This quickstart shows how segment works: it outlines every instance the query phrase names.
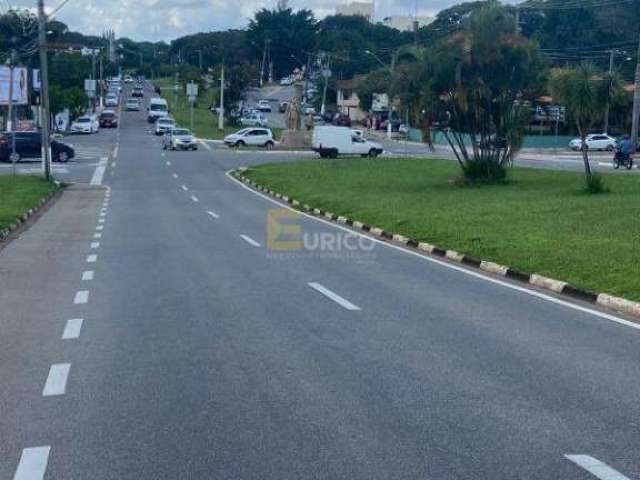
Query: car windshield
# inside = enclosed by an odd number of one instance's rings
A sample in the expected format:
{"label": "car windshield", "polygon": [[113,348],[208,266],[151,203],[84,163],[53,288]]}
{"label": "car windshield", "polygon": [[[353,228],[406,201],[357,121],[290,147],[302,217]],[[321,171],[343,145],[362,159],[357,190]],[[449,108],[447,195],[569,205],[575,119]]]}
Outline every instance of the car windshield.
{"label": "car windshield", "polygon": [[185,129],[174,129],[173,131],[172,129],[172,134],[176,136],[190,136],[191,134],[191,132],[189,130]]}
{"label": "car windshield", "polygon": [[150,110],[155,111],[167,111],[167,107],[165,105],[159,104],[153,104],[150,106]]}
{"label": "car windshield", "polygon": [[115,116],[116,115],[112,112],[103,112],[101,115],[102,118],[111,118]]}
{"label": "car windshield", "polygon": [[89,123],[91,120],[89,118],[85,117],[81,117],[76,120],[77,123]]}

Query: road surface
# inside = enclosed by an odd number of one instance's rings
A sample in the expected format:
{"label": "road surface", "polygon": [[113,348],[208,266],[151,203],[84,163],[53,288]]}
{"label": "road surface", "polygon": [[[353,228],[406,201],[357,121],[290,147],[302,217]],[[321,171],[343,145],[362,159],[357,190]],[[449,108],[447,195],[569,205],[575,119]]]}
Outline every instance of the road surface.
{"label": "road surface", "polygon": [[[615,316],[453,265],[361,237],[339,227],[288,212],[228,178],[228,169],[273,157],[202,148],[197,152],[163,152],[141,114],[125,114],[99,185],[76,184],[28,230],[0,252],[0,479],[122,479],[340,479],[387,480],[640,479],[640,378],[639,329],[616,322]],[[292,243],[286,232],[301,230],[304,244]]]}

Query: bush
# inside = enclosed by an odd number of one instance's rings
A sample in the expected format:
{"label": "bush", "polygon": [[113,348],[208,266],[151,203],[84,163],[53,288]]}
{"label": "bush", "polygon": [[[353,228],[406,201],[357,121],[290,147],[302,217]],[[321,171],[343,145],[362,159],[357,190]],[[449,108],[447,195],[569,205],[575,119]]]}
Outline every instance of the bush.
{"label": "bush", "polygon": [[611,191],[606,185],[604,178],[601,174],[597,173],[592,173],[591,175],[586,177],[584,186],[583,191],[588,194],[598,194],[607,193]]}
{"label": "bush", "polygon": [[464,179],[469,183],[506,183],[507,173],[506,168],[501,164],[495,161],[468,161],[463,168]]}

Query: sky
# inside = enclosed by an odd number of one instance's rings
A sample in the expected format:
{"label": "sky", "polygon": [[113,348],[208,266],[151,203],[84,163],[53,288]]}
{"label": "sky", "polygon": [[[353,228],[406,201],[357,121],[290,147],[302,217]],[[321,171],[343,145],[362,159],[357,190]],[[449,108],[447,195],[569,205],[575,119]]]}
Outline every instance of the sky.
{"label": "sky", "polygon": [[[114,29],[118,37],[128,37],[135,40],[168,41],[181,36],[194,33],[245,27],[256,10],[265,7],[274,8],[278,0],[70,0],[57,14],[58,19],[64,22],[73,30],[88,34],[100,35],[106,28]],[[406,15],[413,14],[417,3],[419,15],[433,16],[440,10],[462,1],[460,0],[376,0],[376,21],[390,15]],[[290,6],[295,9],[306,8],[313,10],[318,19],[335,12],[335,5],[345,3],[345,0],[290,0]],[[36,5],[36,0],[14,0],[9,2],[11,5],[32,8]],[[58,5],[62,0],[45,0],[46,7]],[[5,0],[0,0],[1,7]]]}

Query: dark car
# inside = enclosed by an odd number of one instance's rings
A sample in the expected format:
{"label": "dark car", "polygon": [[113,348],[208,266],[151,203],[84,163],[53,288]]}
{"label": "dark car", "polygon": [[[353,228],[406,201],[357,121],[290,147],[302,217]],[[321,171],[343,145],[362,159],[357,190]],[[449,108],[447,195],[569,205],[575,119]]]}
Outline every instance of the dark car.
{"label": "dark car", "polygon": [[99,117],[99,123],[100,127],[105,128],[114,128],[118,126],[118,118],[115,112],[111,111],[103,111]]}
{"label": "dark car", "polygon": [[142,88],[134,88],[131,95],[132,97],[136,97],[140,98],[144,97],[144,89]]}
{"label": "dark car", "polygon": [[[24,158],[41,158],[42,137],[40,132],[9,132],[0,134],[0,162],[10,162],[12,149],[13,137],[15,134],[15,150],[17,155],[16,162]],[[75,157],[75,151],[71,146],[56,140],[51,140],[52,161],[64,163]]]}

